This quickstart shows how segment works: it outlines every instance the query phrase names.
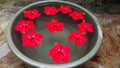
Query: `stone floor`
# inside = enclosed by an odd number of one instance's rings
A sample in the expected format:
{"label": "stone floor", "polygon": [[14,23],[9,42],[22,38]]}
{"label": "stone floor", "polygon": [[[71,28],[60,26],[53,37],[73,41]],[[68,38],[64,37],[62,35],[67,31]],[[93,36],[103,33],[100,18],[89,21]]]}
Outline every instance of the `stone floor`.
{"label": "stone floor", "polygon": [[[120,55],[120,15],[108,14],[102,14],[94,13],[95,15],[99,20],[102,27],[103,33],[103,40],[102,45],[100,49],[94,58],[89,61],[83,65],[81,66],[84,68],[120,68],[120,57],[119,59]],[[22,7],[10,7],[12,8],[2,9],[0,11],[0,68],[31,68],[31,67],[25,64],[21,61],[9,50],[6,40],[6,29],[9,22],[12,17],[15,13],[17,11]]]}

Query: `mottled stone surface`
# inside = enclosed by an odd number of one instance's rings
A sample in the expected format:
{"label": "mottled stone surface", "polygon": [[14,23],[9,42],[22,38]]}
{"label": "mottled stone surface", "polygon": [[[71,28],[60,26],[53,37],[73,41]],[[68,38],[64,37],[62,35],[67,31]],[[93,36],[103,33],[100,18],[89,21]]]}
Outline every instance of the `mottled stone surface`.
{"label": "mottled stone surface", "polygon": [[101,23],[103,32],[103,39],[102,46],[99,51],[96,55],[94,59],[92,60],[95,62],[104,66],[104,68],[120,68],[120,58],[119,60],[120,54],[120,18],[119,20],[120,16],[120,15],[116,15],[102,14],[98,14],[100,15],[96,15],[99,19]]}
{"label": "mottled stone surface", "polygon": [[[100,49],[94,58],[89,61],[83,65],[81,66],[84,68],[120,68],[120,57],[119,59],[120,55],[120,15],[110,14],[99,14],[97,13],[95,14],[100,21],[101,27],[102,25],[103,35],[103,40],[102,45]],[[0,48],[4,48],[6,48],[8,51],[4,51],[1,49],[0,50],[1,51],[3,52],[0,52],[0,56],[3,55],[0,59],[0,68],[32,68],[28,65],[27,65],[18,59],[12,52],[8,52],[9,50],[6,46],[7,45],[6,41],[5,37],[6,39],[6,31],[5,33],[8,24],[10,21],[10,20],[15,13],[17,11],[22,7],[16,7],[12,5],[10,5],[9,8],[4,6],[4,9],[0,9]]]}

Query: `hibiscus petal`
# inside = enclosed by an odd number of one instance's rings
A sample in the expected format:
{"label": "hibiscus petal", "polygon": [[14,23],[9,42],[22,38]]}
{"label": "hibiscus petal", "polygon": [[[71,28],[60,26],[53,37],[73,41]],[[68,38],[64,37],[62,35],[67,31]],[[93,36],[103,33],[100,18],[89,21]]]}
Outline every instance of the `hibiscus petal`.
{"label": "hibiscus petal", "polygon": [[78,32],[80,32],[82,34],[86,34],[86,29],[84,28],[80,28]]}
{"label": "hibiscus petal", "polygon": [[23,34],[24,34],[30,31],[31,30],[35,29],[35,25],[34,25],[33,21],[29,20],[20,20],[17,24],[14,29],[17,31],[19,31]]}
{"label": "hibiscus petal", "polygon": [[48,15],[56,15],[54,14],[58,13],[58,8],[57,10],[56,6],[45,6],[44,9],[44,13]]}
{"label": "hibiscus petal", "polygon": [[71,16],[73,20],[80,20],[84,19],[84,13],[83,12],[74,10],[74,11],[69,14],[70,18]]}
{"label": "hibiscus petal", "polygon": [[71,50],[70,47],[66,46],[63,47],[61,52],[64,53],[70,54]]}
{"label": "hibiscus petal", "polygon": [[63,13],[64,14],[70,13],[72,11],[71,7],[66,5],[62,5],[61,7],[60,5],[59,11]]}
{"label": "hibiscus petal", "polygon": [[69,55],[65,55],[63,56],[62,57],[62,62],[69,62],[70,60],[70,56]]}
{"label": "hibiscus petal", "polygon": [[93,28],[92,24],[89,24],[88,22],[87,27],[88,32],[94,33],[93,32]]}
{"label": "hibiscus petal", "polygon": [[25,17],[29,19],[34,20],[34,19],[39,17],[40,16],[41,16],[40,12],[36,9],[32,9],[34,10],[26,10],[23,12],[24,14],[23,13],[24,17]]}
{"label": "hibiscus petal", "polygon": [[28,47],[32,46],[29,44],[32,43],[28,40],[24,41],[23,40],[23,45]]}
{"label": "hibiscus petal", "polygon": [[61,32],[62,31],[64,26],[63,22],[59,22],[61,21],[54,19],[50,22],[48,22],[47,21],[46,26],[50,32],[56,32],[54,31],[58,32]]}
{"label": "hibiscus petal", "polygon": [[57,52],[55,48],[51,48],[49,51],[49,55],[52,56],[56,55],[57,53]]}
{"label": "hibiscus petal", "polygon": [[75,42],[77,46],[83,46],[84,44],[85,43],[81,40],[76,40],[76,42]]}
{"label": "hibiscus petal", "polygon": [[57,64],[60,63],[61,59],[61,56],[57,54],[53,56],[52,57],[53,61]]}
{"label": "hibiscus petal", "polygon": [[75,37],[71,35],[68,37],[68,39],[70,42],[74,42],[75,41]]}
{"label": "hibiscus petal", "polygon": [[56,49],[56,51],[60,52],[61,51],[63,47],[62,44],[58,44],[54,45]]}
{"label": "hibiscus petal", "polygon": [[[23,45],[28,46],[36,47],[40,45],[41,45],[42,42],[40,41],[45,37],[43,35],[36,32],[37,31],[32,31],[32,32],[25,34],[22,35],[22,37]],[[26,40],[27,40],[27,41],[26,42]]]}

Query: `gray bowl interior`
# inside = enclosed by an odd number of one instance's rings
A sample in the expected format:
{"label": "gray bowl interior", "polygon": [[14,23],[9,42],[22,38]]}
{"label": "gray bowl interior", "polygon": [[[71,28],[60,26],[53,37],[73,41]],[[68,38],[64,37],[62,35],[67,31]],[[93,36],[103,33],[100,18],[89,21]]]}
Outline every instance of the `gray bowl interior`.
{"label": "gray bowl interior", "polygon": [[[75,6],[69,4],[63,3],[53,2],[49,2],[51,3],[47,3],[37,4],[33,6],[26,9],[26,10],[29,9],[39,9],[39,10],[42,15],[41,17],[37,18],[34,22],[36,26],[36,30],[40,33],[44,34],[45,37],[43,41],[41,42],[44,43],[40,46],[35,48],[31,47],[25,47],[22,45],[21,34],[21,33],[14,30],[14,26],[16,25],[18,21],[22,19],[27,19],[23,17],[23,13],[21,12],[16,18],[13,23],[11,31],[12,39],[15,46],[20,52],[26,56],[31,59],[42,63],[53,64],[54,64],[51,58],[48,54],[49,49],[53,47],[54,42],[56,42],[61,43],[70,47],[71,49],[71,58],[70,62],[76,61],[77,60],[83,57],[90,52],[95,45],[97,40],[98,34],[98,30],[95,22],[92,17],[87,14],[86,14],[85,18],[87,22],[92,23],[94,27],[94,33],[90,34],[92,33],[87,33],[87,35],[85,36],[87,36],[89,41],[86,43],[84,44],[86,45],[79,47],[81,46],[77,46],[73,43],[69,42],[67,38],[68,38],[70,31],[76,31],[78,30],[77,25],[77,24],[81,22],[80,20],[78,21],[71,20],[73,19],[67,15],[62,15],[64,14],[59,13],[54,16],[49,16],[44,14],[43,11],[43,7],[47,5],[54,5],[58,7],[61,5],[69,5],[71,6],[73,10],[78,10],[82,11],[81,9]],[[51,21],[51,19],[57,19],[63,22],[64,22],[65,26],[63,31],[61,32],[50,33],[47,29],[47,27],[45,27],[46,22]],[[63,64],[62,62],[61,64]]]}

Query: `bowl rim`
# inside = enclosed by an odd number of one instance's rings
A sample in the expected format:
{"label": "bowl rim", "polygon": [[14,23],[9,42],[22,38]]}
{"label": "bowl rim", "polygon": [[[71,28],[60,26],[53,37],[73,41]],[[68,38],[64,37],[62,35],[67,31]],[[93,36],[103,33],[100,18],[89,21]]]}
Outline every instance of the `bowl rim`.
{"label": "bowl rim", "polygon": [[[7,40],[9,47],[14,54],[20,59],[26,63],[36,67],[46,67],[55,68],[59,68],[72,67],[80,65],[91,59],[96,53],[99,49],[101,45],[102,41],[102,36],[103,38],[102,33],[101,27],[97,18],[89,11],[83,7],[74,3],[72,3],[67,1],[63,1],[57,0],[59,1],[55,0],[50,0],[48,1],[38,1],[27,6],[26,6],[17,12],[13,18],[8,25],[7,32]],[[14,44],[14,43],[11,36],[13,35],[11,35],[12,25],[16,17],[26,9],[32,6],[39,4],[46,3],[51,3],[49,2],[53,2],[64,3],[69,4],[75,6],[79,8],[83,11],[87,13],[91,18],[93,18],[94,21],[97,27],[98,33],[97,42],[96,40],[95,46],[91,49],[92,50],[83,57],[77,60],[70,62],[62,64],[49,64],[43,63],[33,60],[26,56],[18,50]]]}

